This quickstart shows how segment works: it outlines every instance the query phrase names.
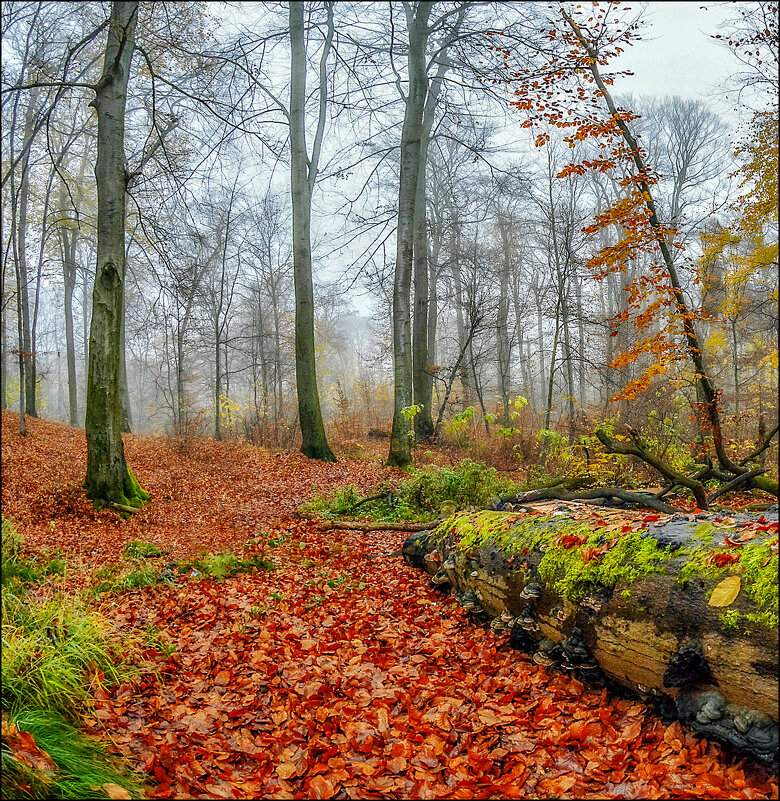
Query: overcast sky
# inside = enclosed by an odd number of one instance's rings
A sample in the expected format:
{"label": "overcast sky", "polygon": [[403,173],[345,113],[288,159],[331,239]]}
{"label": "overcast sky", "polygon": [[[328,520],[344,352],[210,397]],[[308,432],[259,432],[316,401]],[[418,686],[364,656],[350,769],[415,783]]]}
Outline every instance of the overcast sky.
{"label": "overcast sky", "polygon": [[646,9],[645,18],[649,24],[643,34],[643,39],[625,52],[614,64],[633,71],[636,75],[617,79],[615,87],[617,91],[660,96],[674,94],[693,99],[723,100],[720,96],[729,77],[739,70],[740,66],[729,49],[709,37],[720,32],[723,21],[733,15],[735,10],[731,4],[709,3],[694,0],[690,2],[650,2],[633,6],[637,10],[644,5]]}

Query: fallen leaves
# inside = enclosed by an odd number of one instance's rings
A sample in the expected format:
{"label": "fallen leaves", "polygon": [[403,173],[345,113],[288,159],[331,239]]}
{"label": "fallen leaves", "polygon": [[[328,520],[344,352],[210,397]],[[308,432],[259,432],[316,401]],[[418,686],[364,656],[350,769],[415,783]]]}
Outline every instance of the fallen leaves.
{"label": "fallen leaves", "polygon": [[38,747],[32,734],[26,731],[20,730],[13,724],[5,725],[2,736],[4,743],[16,761],[22,763],[44,780],[53,778],[57,771],[57,766],[49,756]]}
{"label": "fallen leaves", "polygon": [[715,607],[723,607],[728,606],[735,600],[741,589],[741,580],[739,576],[733,575],[724,579],[715,587],[709,600],[709,605]]}
{"label": "fallen leaves", "polygon": [[[239,547],[261,526],[282,543],[272,554],[280,569],[237,576],[224,582],[201,578],[106,599],[101,609],[124,637],[140,636],[153,625],[173,648],[169,655],[150,648],[136,678],[97,696],[89,724],[96,735],[110,739],[150,777],[151,797],[278,798],[690,797],[769,798],[777,795],[777,781],[767,771],[654,718],[643,705],[615,697],[539,667],[483,627],[473,625],[453,600],[427,587],[419,572],[398,561],[371,556],[397,550],[405,536],[391,532],[322,531],[313,521],[291,517],[295,506],[318,489],[354,482],[367,492],[387,471],[362,464],[319,465],[291,455],[276,459],[235,443],[194,442],[192,452],[182,455],[166,441],[129,437],[130,460],[144,485],[156,493],[150,507],[131,521],[118,521],[109,513],[95,513],[79,500],[83,433],[31,419],[31,440],[2,453],[8,501],[29,540],[39,547],[73,548],[90,565],[115,556],[128,539],[153,539],[179,559],[207,548]],[[64,489],[69,501],[54,502],[45,475]],[[613,517],[600,509],[607,529]]]}

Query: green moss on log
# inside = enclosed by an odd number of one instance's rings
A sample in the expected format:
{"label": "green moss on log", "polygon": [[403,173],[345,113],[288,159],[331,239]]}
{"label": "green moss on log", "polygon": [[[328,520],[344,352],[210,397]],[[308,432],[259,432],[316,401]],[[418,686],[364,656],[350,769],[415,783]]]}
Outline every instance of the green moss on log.
{"label": "green moss on log", "polygon": [[[740,617],[756,625],[774,628],[778,626],[778,556],[773,552],[768,539],[748,543],[740,549],[714,546],[716,536],[735,536],[734,529],[718,528],[707,522],[699,524],[693,531],[689,545],[673,550],[668,546],[662,546],[642,528],[625,534],[611,533],[592,529],[587,521],[579,521],[566,517],[481,511],[459,514],[441,524],[431,535],[433,542],[441,544],[448,540],[460,551],[468,554],[487,545],[496,548],[507,557],[537,553],[542,553],[537,569],[539,579],[548,588],[577,604],[594,585],[612,588],[619,587],[623,598],[630,597],[630,586],[642,577],[652,573],[665,573],[672,559],[679,584],[694,579],[714,582],[734,573],[741,576],[743,591],[757,607],[757,611]],[[722,567],[712,563],[712,554],[740,555],[739,562]],[[737,619],[732,615],[721,618],[727,629],[737,624]],[[610,547],[602,553],[593,554],[606,544]]]}

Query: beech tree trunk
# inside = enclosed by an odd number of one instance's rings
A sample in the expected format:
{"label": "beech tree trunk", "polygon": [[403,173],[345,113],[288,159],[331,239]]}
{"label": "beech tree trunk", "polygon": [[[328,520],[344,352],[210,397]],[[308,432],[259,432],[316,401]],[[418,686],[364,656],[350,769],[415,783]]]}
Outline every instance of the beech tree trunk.
{"label": "beech tree trunk", "polygon": [[409,38],[408,69],[409,79],[401,138],[397,235],[393,298],[394,411],[387,465],[403,467],[411,465],[410,423],[403,411],[412,405],[413,394],[412,343],[410,298],[413,264],[415,212],[423,135],[423,112],[427,89],[427,77],[425,51],[428,35],[427,23],[434,3],[420,1],[414,12],[407,6],[407,23]]}
{"label": "beech tree trunk", "polygon": [[[423,113],[419,165],[414,213],[415,217],[413,250],[414,268],[414,309],[412,337],[413,363],[413,402],[423,408],[414,418],[414,430],[418,443],[434,438],[433,408],[433,379],[427,368],[431,365],[434,345],[435,322],[432,336],[429,315],[435,313],[436,305],[431,299],[431,268],[429,260],[429,245],[427,221],[427,176],[428,150],[443,80],[450,62],[446,57],[447,47],[459,31],[466,9],[465,4],[459,11],[458,20],[446,42],[441,46],[437,71],[431,80],[426,93]],[[432,283],[435,292],[435,278]]]}
{"label": "beech tree trunk", "polygon": [[497,223],[500,237],[502,253],[502,261],[499,276],[499,295],[496,325],[498,373],[498,387],[502,405],[502,421],[505,426],[509,426],[510,402],[510,370],[511,350],[508,326],[509,302],[509,283],[511,271],[511,258],[509,236],[509,221],[499,216]]}
{"label": "beech tree trunk", "polygon": [[414,262],[413,321],[413,339],[412,343],[413,359],[413,395],[414,403],[421,406],[421,411],[414,417],[414,430],[417,441],[422,442],[431,439],[434,433],[432,414],[432,377],[428,371],[429,359],[428,319],[430,299],[429,294],[429,269],[426,200],[426,170],[428,143],[426,135],[421,145],[420,167],[415,205],[415,215],[413,257]]}
{"label": "beech tree trunk", "polygon": [[[29,147],[22,161],[18,200],[17,237],[17,267],[19,274],[18,296],[17,300],[21,313],[21,326],[20,357],[24,364],[24,381],[20,388],[20,392],[25,391],[24,413],[37,418],[36,399],[36,380],[29,297],[29,275],[27,261],[27,247],[28,209],[30,189],[29,174],[29,161],[31,149]],[[33,134],[34,120],[34,111],[38,90],[33,89],[25,112],[24,131],[24,142],[26,146]]]}
{"label": "beech tree trunk", "polygon": [[303,441],[301,451],[310,458],[333,463],[336,459],[327,441],[321,410],[316,375],[310,221],[311,215],[311,195],[316,178],[317,165],[325,118],[326,97],[325,64],[333,34],[332,4],[328,6],[329,38],[325,43],[320,65],[320,112],[317,132],[311,159],[306,152],[304,108],[306,96],[306,55],[303,22],[303,2],[289,2],[289,15],[291,50],[291,79],[289,121],[290,134],[293,247],[293,264],[295,295],[295,333],[296,377],[300,427]]}
{"label": "beech tree trunk", "polygon": [[67,201],[66,184],[60,181],[60,224],[59,229],[62,254],[63,279],[64,283],[64,306],[65,324],[69,422],[72,427],[78,426],[78,401],[76,363],[73,318],[73,299],[76,282],[76,256],[78,240],[78,227],[73,227],[66,215]]}
{"label": "beech tree trunk", "polygon": [[[725,537],[739,537],[734,528],[718,528],[680,514],[657,523],[636,521],[630,534],[620,534],[607,527],[588,529],[589,522],[562,517],[523,516],[497,512],[457,515],[430,532],[410,537],[402,548],[406,561],[431,573],[440,589],[452,588],[456,597],[479,621],[493,618],[491,629],[498,634],[510,634],[510,644],[534,653],[534,662],[573,673],[586,682],[601,684],[610,680],[637,692],[665,715],[677,717],[701,735],[729,743],[769,762],[776,758],[778,743],[778,697],[777,584],[776,523],[753,532],[755,537],[740,548],[724,545]],[[740,591],[724,608],[709,605],[713,589],[728,576],[741,576]],[[723,552],[741,556],[739,561],[718,568],[705,557]]]}
{"label": "beech tree trunk", "polygon": [[92,316],[90,329],[86,411],[87,469],[84,485],[87,496],[98,506],[114,504],[132,507],[139,506],[150,497],[137,482],[126,463],[121,431],[120,374],[121,368],[121,333],[123,313],[125,272],[125,201],[127,181],[124,152],[124,122],[129,72],[134,46],[134,32],[137,20],[138,2],[113,2],[107,38],[103,70],[93,103],[98,115],[97,159],[95,169],[98,200],[97,225],[97,264],[92,300]]}

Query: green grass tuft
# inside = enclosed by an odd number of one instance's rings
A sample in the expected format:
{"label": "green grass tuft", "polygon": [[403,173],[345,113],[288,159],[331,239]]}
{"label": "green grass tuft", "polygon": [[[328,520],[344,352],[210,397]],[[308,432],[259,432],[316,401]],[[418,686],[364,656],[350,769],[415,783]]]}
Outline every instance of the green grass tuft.
{"label": "green grass tuft", "polygon": [[2,751],[2,797],[24,799],[102,799],[110,797],[103,785],[115,785],[126,790],[131,797],[143,797],[140,779],[125,773],[110,759],[103,745],[83,735],[55,714],[39,711],[26,710],[11,716],[10,725],[31,734],[37,747],[55,763],[57,770],[51,775],[33,769],[13,757],[13,736],[4,739]]}
{"label": "green grass tuft", "polygon": [[125,557],[142,559],[145,558],[156,558],[161,556],[168,552],[154,543],[146,542],[142,540],[132,540],[125,545],[122,552]]}
{"label": "green grass tuft", "polygon": [[73,719],[89,700],[88,682],[92,675],[110,683],[121,680],[128,671],[120,662],[122,647],[111,638],[109,626],[102,617],[85,609],[76,599],[57,596],[42,604],[33,603],[23,594],[16,594],[4,587],[2,597],[2,631],[3,645],[2,673],[3,707],[10,710],[35,709],[52,711]]}

